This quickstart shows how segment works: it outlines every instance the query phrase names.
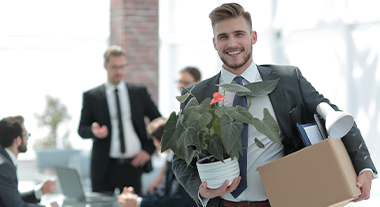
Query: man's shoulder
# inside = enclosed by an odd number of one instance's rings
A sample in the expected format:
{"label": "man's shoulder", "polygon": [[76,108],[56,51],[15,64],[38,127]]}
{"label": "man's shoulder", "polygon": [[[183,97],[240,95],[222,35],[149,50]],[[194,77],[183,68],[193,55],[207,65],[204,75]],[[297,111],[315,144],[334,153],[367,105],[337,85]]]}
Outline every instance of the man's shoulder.
{"label": "man's shoulder", "polygon": [[104,84],[103,84],[96,86],[96,87],[89,89],[84,92],[84,94],[92,94],[97,93],[102,90],[104,90],[104,86],[105,88]]}
{"label": "man's shoulder", "polygon": [[146,86],[138,84],[132,83],[126,83],[128,89],[141,89],[145,90],[148,88]]}
{"label": "man's shoulder", "polygon": [[299,73],[299,69],[297,66],[287,65],[266,64],[265,64],[263,65],[258,65],[258,69],[262,75],[265,74],[275,73],[276,74],[282,76],[289,76],[291,77],[298,74]]}
{"label": "man's shoulder", "polygon": [[261,64],[263,65],[258,65],[258,68],[264,69],[268,69],[276,71],[292,70],[296,70],[297,68],[296,66],[290,65],[285,65],[269,64]]}

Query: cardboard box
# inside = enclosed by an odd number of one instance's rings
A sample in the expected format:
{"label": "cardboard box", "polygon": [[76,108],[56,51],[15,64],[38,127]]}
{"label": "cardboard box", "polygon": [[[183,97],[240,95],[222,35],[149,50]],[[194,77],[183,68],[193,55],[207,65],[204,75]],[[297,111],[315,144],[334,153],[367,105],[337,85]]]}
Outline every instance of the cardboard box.
{"label": "cardboard box", "polygon": [[272,207],[322,207],[331,206],[335,207],[347,205],[352,200],[358,197],[361,193],[360,189],[356,187],[356,174],[349,156],[341,140],[337,139],[329,138],[327,139],[302,149],[296,152],[258,168],[259,173],[269,200]]}

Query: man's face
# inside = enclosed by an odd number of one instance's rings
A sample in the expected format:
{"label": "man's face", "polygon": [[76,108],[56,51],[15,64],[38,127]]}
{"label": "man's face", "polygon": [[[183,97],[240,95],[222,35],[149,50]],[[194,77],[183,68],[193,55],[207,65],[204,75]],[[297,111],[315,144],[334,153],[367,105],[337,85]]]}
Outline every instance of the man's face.
{"label": "man's face", "polygon": [[109,61],[108,63],[104,64],[105,69],[106,67],[107,72],[108,80],[111,84],[116,85],[124,78],[126,74],[127,62],[125,56],[110,56]]}
{"label": "man's face", "polygon": [[223,67],[227,70],[235,74],[239,75],[253,62],[252,55],[252,45],[256,43],[257,37],[256,31],[250,32],[247,21],[242,17],[237,17],[218,22],[214,26],[214,37],[213,39],[214,47],[218,52],[218,54],[223,62]]}
{"label": "man's face", "polygon": [[23,153],[27,151],[27,142],[29,137],[27,132],[23,124],[22,126],[23,130],[21,139],[21,143],[18,148],[18,151],[21,153]]}
{"label": "man's face", "polygon": [[180,91],[182,91],[182,87],[186,88],[196,83],[195,79],[190,73],[185,71],[180,73],[177,81],[177,85]]}

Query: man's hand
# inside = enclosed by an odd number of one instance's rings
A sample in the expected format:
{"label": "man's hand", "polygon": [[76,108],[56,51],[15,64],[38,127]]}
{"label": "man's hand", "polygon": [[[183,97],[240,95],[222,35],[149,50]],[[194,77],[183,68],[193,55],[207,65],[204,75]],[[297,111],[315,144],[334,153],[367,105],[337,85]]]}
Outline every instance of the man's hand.
{"label": "man's hand", "polygon": [[357,202],[362,200],[366,200],[370,198],[370,193],[372,182],[372,172],[368,171],[364,171],[357,177],[357,181],[356,186],[360,188],[361,190],[361,194],[359,197],[352,202]]}
{"label": "man's hand", "polygon": [[43,195],[46,194],[48,194],[55,193],[56,189],[56,180],[47,180],[49,181],[44,181],[40,184],[41,186],[41,190]]}
{"label": "man's hand", "polygon": [[228,186],[229,181],[227,179],[224,183],[220,188],[216,189],[211,189],[207,188],[207,183],[203,181],[199,188],[199,192],[201,197],[211,199],[216,197],[226,195],[224,194],[230,193],[235,190],[239,183],[240,183],[241,178],[240,176],[237,178],[235,178],[230,186]]}
{"label": "man's hand", "polygon": [[133,158],[132,162],[131,163],[132,166],[136,168],[139,167],[143,167],[148,160],[150,159],[150,155],[144,150],[141,150],[141,151],[131,156],[131,158]]}
{"label": "man's hand", "polygon": [[91,130],[93,134],[94,134],[96,138],[103,139],[107,137],[108,135],[108,129],[106,125],[103,125],[101,128],[100,125],[96,122],[94,122],[91,127]]}
{"label": "man's hand", "polygon": [[134,194],[134,190],[133,187],[125,187],[121,195],[117,196],[118,200],[118,204],[123,207],[136,207],[137,203],[138,196]]}

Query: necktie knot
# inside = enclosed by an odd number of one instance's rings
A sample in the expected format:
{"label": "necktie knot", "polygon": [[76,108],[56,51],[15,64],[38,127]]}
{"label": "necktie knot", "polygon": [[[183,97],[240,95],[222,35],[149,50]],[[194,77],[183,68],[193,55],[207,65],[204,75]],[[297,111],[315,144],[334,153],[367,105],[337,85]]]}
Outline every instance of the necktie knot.
{"label": "necktie knot", "polygon": [[118,89],[116,87],[114,91],[116,93],[118,93]]}
{"label": "necktie knot", "polygon": [[240,76],[236,76],[234,79],[237,84],[242,85],[243,85],[242,79],[244,79]]}

